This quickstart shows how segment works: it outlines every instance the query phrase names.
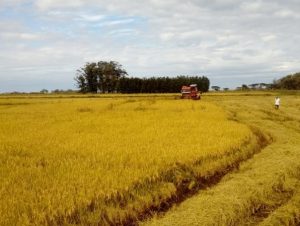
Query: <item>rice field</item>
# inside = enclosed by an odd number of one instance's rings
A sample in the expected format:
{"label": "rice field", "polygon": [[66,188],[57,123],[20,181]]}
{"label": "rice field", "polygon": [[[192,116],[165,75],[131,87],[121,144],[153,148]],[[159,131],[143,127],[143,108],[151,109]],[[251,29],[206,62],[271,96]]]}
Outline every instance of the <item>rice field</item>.
{"label": "rice field", "polygon": [[231,115],[213,102],[181,100],[168,97],[164,98],[153,96],[149,97],[143,96],[138,97],[117,95],[103,98],[94,98],[86,96],[78,96],[70,98],[42,97],[0,96],[0,225],[70,225],[74,224],[87,225],[104,225],[121,224],[138,219],[144,211],[176,196],[180,187],[184,184],[187,189],[193,190],[197,185],[196,179],[200,177],[208,177],[223,170],[241,160],[249,157],[255,148],[259,148],[258,139],[251,127],[231,119]]}
{"label": "rice field", "polygon": [[[228,92],[224,93],[208,94],[203,98],[206,102],[216,104],[231,114],[232,119],[248,125],[255,125],[262,131],[269,134],[272,138],[272,143],[248,160],[241,163],[238,170],[225,175],[219,183],[204,190],[174,207],[164,214],[159,215],[139,224],[150,226],[165,226],[178,225],[182,226],[211,225],[229,225],[294,226],[300,226],[300,95],[299,91],[278,91],[276,92]],[[282,102],[279,110],[274,110],[274,96],[280,96]]]}

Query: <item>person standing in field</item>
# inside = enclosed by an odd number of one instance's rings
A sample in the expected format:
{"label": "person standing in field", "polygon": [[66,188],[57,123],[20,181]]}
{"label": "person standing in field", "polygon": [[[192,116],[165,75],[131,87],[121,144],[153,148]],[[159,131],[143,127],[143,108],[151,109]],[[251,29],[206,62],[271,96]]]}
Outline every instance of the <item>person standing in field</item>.
{"label": "person standing in field", "polygon": [[275,99],[275,109],[279,109],[280,102],[280,98],[277,96]]}

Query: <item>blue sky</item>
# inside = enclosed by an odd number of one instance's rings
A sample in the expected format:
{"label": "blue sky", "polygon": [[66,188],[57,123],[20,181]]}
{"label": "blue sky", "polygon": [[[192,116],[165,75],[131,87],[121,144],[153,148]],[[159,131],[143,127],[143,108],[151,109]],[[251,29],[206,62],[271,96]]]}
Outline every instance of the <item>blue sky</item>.
{"label": "blue sky", "polygon": [[56,89],[75,89],[74,79],[77,70],[87,62],[105,60],[113,60],[121,63],[130,76],[146,77],[151,76],[200,75],[208,76],[212,85],[234,88],[244,83],[269,82],[284,75],[300,71],[300,47],[298,43],[300,39],[300,18],[299,14],[300,4],[295,0],[256,0],[252,1],[232,0],[187,0],[183,2],[178,0],[119,1],[115,0],[75,0],[71,1],[51,0],[0,0],[0,92],[21,91],[38,91],[44,88],[51,90]]}

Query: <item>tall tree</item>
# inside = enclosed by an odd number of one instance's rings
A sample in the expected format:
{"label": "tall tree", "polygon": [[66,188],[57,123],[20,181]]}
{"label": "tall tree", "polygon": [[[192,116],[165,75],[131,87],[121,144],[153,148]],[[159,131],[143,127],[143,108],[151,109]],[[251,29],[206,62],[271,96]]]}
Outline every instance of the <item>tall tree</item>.
{"label": "tall tree", "polygon": [[122,70],[122,65],[117,62],[113,61],[108,62],[102,61],[97,62],[87,63],[86,62],[85,66],[77,70],[77,75],[75,79],[77,86],[80,90],[80,92],[87,92],[96,93],[99,91],[104,93],[107,92],[113,92],[117,90],[118,81],[128,73],[123,69]]}

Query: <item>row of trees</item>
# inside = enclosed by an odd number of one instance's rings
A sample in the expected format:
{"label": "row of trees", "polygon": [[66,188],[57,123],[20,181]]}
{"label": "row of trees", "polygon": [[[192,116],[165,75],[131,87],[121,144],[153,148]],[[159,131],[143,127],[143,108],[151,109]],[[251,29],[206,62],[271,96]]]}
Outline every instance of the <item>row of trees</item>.
{"label": "row of trees", "polygon": [[[95,93],[99,92],[106,93],[116,92],[125,93],[173,93],[178,92],[182,85],[197,84],[200,91],[205,92],[209,91],[209,85],[210,83],[208,78],[203,76],[180,76],[169,78],[171,77],[131,78],[126,77],[127,73],[118,62],[112,61],[107,62],[105,61],[100,61],[98,62],[86,63],[83,67],[78,70],[75,79],[78,87],[82,93]],[[258,83],[247,85],[244,84],[240,87],[236,88],[240,90],[259,89],[294,89],[292,90],[300,89],[300,71],[298,73],[286,76],[278,80],[275,80],[272,84]],[[219,86],[212,86],[211,88],[217,91],[221,89]],[[228,88],[224,88],[224,90],[228,90]]]}
{"label": "row of trees", "polygon": [[294,74],[288,75],[277,80],[274,80],[273,83],[267,84],[269,83],[256,83],[248,85],[243,84],[241,87],[237,87],[237,90],[248,90],[271,89],[278,89],[295,90],[299,90],[300,88],[300,72]]}
{"label": "row of trees", "polygon": [[203,76],[178,76],[176,77],[162,77],[140,78],[128,78],[124,77],[120,79],[118,88],[118,92],[125,93],[176,93],[180,91],[182,86],[184,85],[197,84],[199,90],[203,92],[207,92],[209,88],[210,83],[208,78]]}
{"label": "row of trees", "polygon": [[207,77],[202,76],[178,76],[174,78],[166,77],[137,78],[130,78],[126,77],[127,73],[118,62],[112,61],[108,62],[102,61],[97,62],[87,63],[86,62],[85,66],[77,70],[77,75],[75,78],[78,87],[82,93],[95,93],[99,92],[106,93],[116,92],[125,93],[172,93],[179,92],[182,85],[196,84],[198,85],[198,89],[204,92],[208,91],[209,87],[209,81]]}

